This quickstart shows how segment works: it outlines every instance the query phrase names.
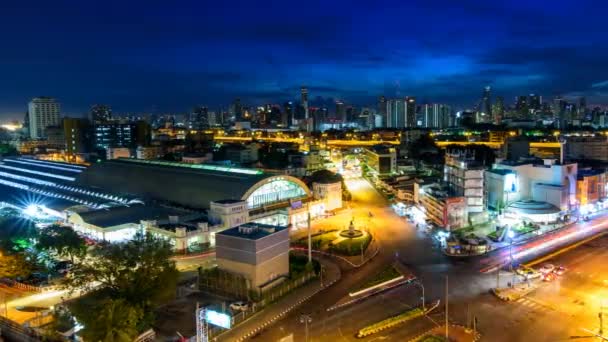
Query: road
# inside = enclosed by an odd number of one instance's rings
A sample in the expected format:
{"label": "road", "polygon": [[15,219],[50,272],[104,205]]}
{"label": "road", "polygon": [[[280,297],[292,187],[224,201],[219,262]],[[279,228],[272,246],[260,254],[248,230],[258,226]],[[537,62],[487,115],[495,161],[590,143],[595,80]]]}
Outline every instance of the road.
{"label": "road", "polygon": [[[299,321],[299,314],[304,313],[311,314],[313,321],[310,327],[310,341],[338,340],[343,341],[355,340],[354,332],[366,325],[386,318],[416,303],[420,296],[418,290],[405,286],[383,296],[375,297],[364,302],[326,313],[326,309],[347,295],[349,289],[374,273],[381,267],[397,259],[410,268],[424,284],[427,302],[444,298],[446,276],[449,276],[449,315],[451,321],[466,323],[469,317],[477,316],[483,341],[505,341],[538,340],[538,333],[533,330],[516,328],[521,324],[540,321],[551,323],[551,312],[539,314],[529,312],[523,308],[514,308],[512,304],[501,302],[490,294],[489,290],[496,285],[496,272],[484,273],[479,271],[487,271],[489,266],[508,263],[509,257],[508,250],[498,250],[480,258],[451,259],[444,255],[434,240],[394,213],[385,200],[364,179],[351,179],[346,182],[353,195],[351,210],[341,215],[316,223],[314,229],[345,228],[353,217],[357,228],[363,224],[373,233],[380,246],[380,254],[362,269],[344,271],[342,279],[331,288],[314,297],[299,309],[259,335],[256,340],[274,341],[293,333],[296,341],[304,341],[304,327]],[[416,323],[386,331],[382,336],[398,339],[423,331]],[[572,226],[572,230],[593,226],[604,227],[605,216],[592,221]],[[547,251],[538,248],[521,254],[520,261],[533,258]],[[501,277],[503,286],[512,278],[506,274]],[[373,336],[363,340],[372,340],[379,336]],[[520,251],[527,250],[524,245]],[[374,217],[369,217],[370,211]]]}

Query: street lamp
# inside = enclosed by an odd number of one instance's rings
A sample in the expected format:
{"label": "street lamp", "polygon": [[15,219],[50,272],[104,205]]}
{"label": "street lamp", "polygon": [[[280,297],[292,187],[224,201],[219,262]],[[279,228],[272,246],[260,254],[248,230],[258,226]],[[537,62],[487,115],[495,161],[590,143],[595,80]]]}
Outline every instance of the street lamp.
{"label": "street lamp", "polygon": [[309,338],[308,336],[309,336],[308,326],[312,321],[312,319],[310,315],[308,314],[302,314],[300,317],[300,323],[304,323],[305,325],[305,341],[308,342]]}
{"label": "street lamp", "polygon": [[421,288],[422,294],[421,300],[422,302],[422,306],[423,312],[425,309],[425,292],[424,285],[419,281],[417,280],[413,283],[415,284]]}

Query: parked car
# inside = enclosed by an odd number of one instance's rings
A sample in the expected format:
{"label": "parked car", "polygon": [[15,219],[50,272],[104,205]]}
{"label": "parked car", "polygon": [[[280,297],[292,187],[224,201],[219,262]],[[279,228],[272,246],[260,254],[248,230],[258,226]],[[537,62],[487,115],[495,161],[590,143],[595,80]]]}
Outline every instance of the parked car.
{"label": "parked car", "polygon": [[563,275],[566,271],[566,268],[563,266],[557,266],[553,271],[554,274],[559,276]]}
{"label": "parked car", "polygon": [[539,271],[544,274],[551,273],[555,268],[555,266],[551,264],[544,264],[540,269]]}
{"label": "parked car", "polygon": [[231,304],[230,303],[230,308],[235,311],[246,311],[249,309],[249,305],[247,303],[240,301],[239,302],[235,302]]}

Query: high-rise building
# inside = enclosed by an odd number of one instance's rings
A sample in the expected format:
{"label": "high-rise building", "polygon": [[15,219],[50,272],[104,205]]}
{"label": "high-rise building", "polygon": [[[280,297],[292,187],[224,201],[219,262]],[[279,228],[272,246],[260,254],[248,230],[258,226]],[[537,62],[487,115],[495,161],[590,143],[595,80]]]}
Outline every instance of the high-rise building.
{"label": "high-rise building", "polygon": [[284,103],[283,107],[282,118],[282,126],[287,127],[295,124],[294,119],[295,121],[294,114],[294,106],[292,101],[287,101],[289,102]]}
{"label": "high-rise building", "polygon": [[493,120],[492,111],[491,93],[491,89],[490,86],[486,86],[484,89],[481,100],[481,102],[479,110],[483,113],[484,113],[486,118],[491,122]]}
{"label": "high-rise building", "polygon": [[416,127],[416,103],[414,97],[405,97],[407,98],[390,99],[386,101],[386,117],[385,126],[389,128],[399,128]]}
{"label": "high-rise building", "polygon": [[516,98],[516,103],[515,108],[519,117],[523,118],[527,118],[529,112],[529,108],[528,97],[526,96],[519,96],[517,97]]}
{"label": "high-rise building", "polygon": [[378,100],[378,105],[377,112],[381,117],[386,118],[387,114],[387,101],[385,97],[386,96],[380,96]]}
{"label": "high-rise building", "polygon": [[313,130],[313,125],[310,119],[309,112],[308,94],[308,90],[306,87],[302,87],[301,90],[301,104],[303,112],[304,118],[304,125],[303,125],[306,131],[309,132]]}
{"label": "high-rise building", "polygon": [[96,125],[94,128],[95,140],[95,147],[99,149],[106,149],[110,147],[127,147],[134,148],[138,146],[146,146],[150,145],[151,131],[150,125],[146,122],[141,120],[134,122],[127,122],[113,121]]}
{"label": "high-rise building", "polygon": [[540,95],[534,94],[530,94],[528,98],[528,101],[529,109],[536,111],[539,111],[541,108],[542,101],[542,97]]}
{"label": "high-rise building", "polygon": [[578,101],[578,109],[577,107],[578,113],[578,119],[581,120],[585,120],[586,118],[587,111],[586,98],[584,97],[580,97]]}
{"label": "high-rise building", "polygon": [[415,97],[411,97],[409,96],[407,97],[406,98],[406,103],[405,110],[406,108],[405,117],[405,123],[404,127],[416,127],[417,123],[416,118],[416,109],[417,109]]}
{"label": "high-rise building", "polygon": [[304,87],[302,87],[301,90],[301,105],[303,106],[304,112],[304,119],[308,119],[309,118],[308,99],[308,89]]}
{"label": "high-rise building", "polygon": [[89,123],[88,119],[82,118],[66,118],[63,119],[63,128],[65,143],[65,149],[68,156],[72,157],[77,154],[89,152],[90,144],[91,140],[90,135]]}
{"label": "high-rise building", "polygon": [[557,127],[560,129],[565,129],[567,125],[566,111],[566,107],[567,103],[566,102],[561,96],[557,96],[553,101],[553,107],[552,109],[554,118],[557,123]]}
{"label": "high-rise building", "polygon": [[193,109],[190,116],[189,120],[191,129],[203,129],[209,127],[209,114],[207,106],[198,106]]}
{"label": "high-rise building", "polygon": [[431,128],[440,129],[445,128],[449,126],[449,116],[451,113],[451,109],[449,106],[441,104],[426,104],[422,106],[422,127],[427,128]]}
{"label": "high-rise building", "polygon": [[387,108],[386,113],[385,126],[388,128],[404,128],[405,106],[405,101],[402,99],[390,99],[386,101]]}
{"label": "high-rise building", "polygon": [[504,110],[505,112],[504,103],[504,98],[501,96],[496,96],[496,99],[492,109],[494,123],[499,124],[504,116]]}
{"label": "high-rise building", "polygon": [[48,97],[36,97],[29,102],[28,109],[29,126],[30,138],[37,139],[45,138],[46,134],[45,130],[47,127],[60,125],[60,105],[54,98]]}
{"label": "high-rise building", "polygon": [[339,100],[337,101],[336,102],[336,119],[342,122],[343,123],[347,123],[346,107],[343,101]]}
{"label": "high-rise building", "polygon": [[243,116],[243,110],[240,98],[236,98],[229,108],[230,117],[235,121],[242,121],[244,117]]}
{"label": "high-rise building", "polygon": [[98,123],[110,121],[112,118],[112,112],[111,107],[106,105],[100,104],[96,104],[91,107],[90,112],[91,121],[94,123]]}

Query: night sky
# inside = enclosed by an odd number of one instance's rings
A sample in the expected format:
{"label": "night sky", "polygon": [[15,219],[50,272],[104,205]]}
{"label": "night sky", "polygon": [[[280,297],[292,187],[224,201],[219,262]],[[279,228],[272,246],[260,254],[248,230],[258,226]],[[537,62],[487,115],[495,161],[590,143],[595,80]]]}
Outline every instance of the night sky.
{"label": "night sky", "polygon": [[297,98],[300,86],[307,84],[311,97],[338,98],[357,105],[375,104],[377,96],[414,95],[421,101],[443,102],[462,107],[472,107],[481,95],[484,86],[492,85],[493,95],[503,95],[509,104],[517,94],[539,93],[547,98],[557,94],[588,97],[588,103],[608,103],[608,1],[476,1],[334,1],[220,1],[77,1],[68,1],[2,1],[0,7],[0,118],[22,118],[30,97],[44,95],[57,97],[65,114],[80,115],[96,102],[110,104],[116,112],[186,112],[195,105],[225,106],[237,96],[246,104],[277,103]]}

